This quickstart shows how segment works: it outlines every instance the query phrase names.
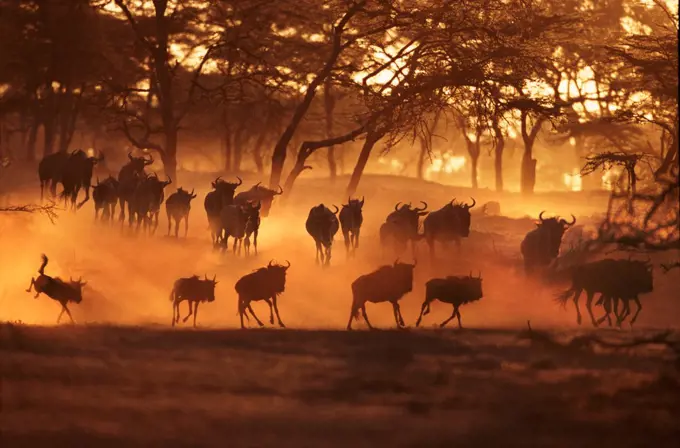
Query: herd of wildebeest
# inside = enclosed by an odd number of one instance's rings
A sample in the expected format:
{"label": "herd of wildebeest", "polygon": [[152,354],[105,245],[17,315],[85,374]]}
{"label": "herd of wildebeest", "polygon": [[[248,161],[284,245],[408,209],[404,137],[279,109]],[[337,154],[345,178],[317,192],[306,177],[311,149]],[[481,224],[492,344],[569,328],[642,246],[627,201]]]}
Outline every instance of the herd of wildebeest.
{"label": "herd of wildebeest", "polygon": [[[653,268],[650,262],[628,259],[605,259],[571,267],[572,286],[556,298],[564,306],[572,295],[579,325],[582,317],[577,301],[584,290],[588,296],[586,306],[594,327],[607,320],[611,327],[613,311],[618,327],[630,315],[630,302],[635,302],[637,309],[629,324],[634,323],[641,309],[639,294],[653,291]],[[95,220],[113,221],[116,204],[120,206],[119,222],[124,223],[126,204],[129,227],[152,234],[156,231],[165,188],[173,182],[145,172],[145,167],[153,163],[153,157],[135,157],[130,153],[117,178],[111,176],[93,186]],[[459,203],[454,199],[438,210],[429,212],[425,202],[419,207],[398,203],[379,228],[379,239],[384,250],[392,250],[397,257],[403,253],[410,242],[415,256],[415,244],[424,238],[434,260],[435,242],[461,244],[461,239],[469,236],[472,210],[477,202]],[[229,182],[217,177],[204,201],[214,249],[227,250],[229,237],[233,238],[233,253],[241,254],[241,244],[245,238],[245,255],[249,255],[251,236],[256,255],[262,204],[270,205],[282,189],[272,190],[257,184],[248,190],[236,193],[243,181]],[[361,314],[368,327],[373,329],[366,313],[366,302],[392,304],[397,328],[405,327],[399,304],[400,298],[412,291],[415,265],[401,261],[396,262],[359,277],[351,284],[352,296],[351,310],[347,329],[351,331],[353,320]],[[333,211],[322,203],[310,209],[305,228],[316,244],[316,262],[326,266],[330,264],[333,238],[342,229],[347,255],[353,256],[358,248],[365,200],[351,199]],[[75,210],[88,201],[93,169],[103,156],[90,157],[82,150],[45,156],[39,165],[41,200],[47,187],[55,198],[57,185],[64,186],[60,197]],[[290,262],[283,265],[272,262],[242,277],[235,283],[241,327],[245,328],[243,318],[250,314],[260,326],[264,325],[252,310],[251,301],[265,301],[270,307],[270,323],[274,325],[274,313],[280,327],[284,327],[279,312],[277,298],[285,291],[286,275]],[[544,218],[541,211],[535,228],[526,234],[520,246],[526,273],[547,267],[557,259],[565,231],[576,223],[576,219]],[[416,326],[429,311],[431,302],[436,300],[453,305],[452,315],[439,325],[442,326],[456,317],[461,328],[460,306],[483,298],[481,274],[432,278],[425,283],[425,297]],[[188,301],[189,311],[183,322],[192,316],[195,327],[199,303],[214,301],[217,278],[193,276],[175,280],[170,296],[173,310],[172,326],[179,322],[181,301]],[[32,278],[27,293],[34,289],[37,297],[42,293],[59,302],[62,308],[57,324],[65,311],[73,322],[67,303],[81,303],[84,283],[81,279],[67,281],[44,274],[49,259],[43,254],[38,278]],[[180,221],[185,220],[184,235],[188,233],[188,220],[195,193],[179,188],[165,200],[169,236],[173,219],[175,223],[174,236],[178,236]],[[598,292],[605,315],[595,320],[592,309],[594,297]],[[85,189],[86,198],[76,206],[79,189]],[[423,232],[419,233],[421,216]]]}

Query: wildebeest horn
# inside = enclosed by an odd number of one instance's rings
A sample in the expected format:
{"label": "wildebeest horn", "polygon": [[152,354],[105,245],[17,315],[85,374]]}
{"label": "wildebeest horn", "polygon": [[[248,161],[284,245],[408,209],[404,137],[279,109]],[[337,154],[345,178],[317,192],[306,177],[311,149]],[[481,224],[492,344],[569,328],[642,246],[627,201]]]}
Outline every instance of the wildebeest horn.
{"label": "wildebeest horn", "polygon": [[149,154],[149,158],[147,159],[145,159],[144,163],[145,165],[149,165],[153,163],[154,163],[154,159],[152,155]]}
{"label": "wildebeest horn", "polygon": [[243,182],[241,178],[237,176],[236,176],[238,180],[238,182],[237,186],[240,186]]}
{"label": "wildebeest horn", "polygon": [[450,205],[451,205],[453,206],[456,199],[455,197],[450,201]]}
{"label": "wildebeest horn", "polygon": [[167,176],[168,180],[164,182],[165,185],[169,185],[172,184],[172,180],[170,176]]}
{"label": "wildebeest horn", "polygon": [[132,161],[133,159],[132,154],[130,151],[128,154],[128,158]]}
{"label": "wildebeest horn", "polygon": [[273,261],[273,259],[268,263],[268,267],[272,267],[274,259]]}
{"label": "wildebeest horn", "polygon": [[256,183],[253,187],[253,188],[257,188],[261,183],[262,182],[260,182]]}
{"label": "wildebeest horn", "polygon": [[480,279],[481,279],[481,270],[478,271],[479,273],[477,278]]}
{"label": "wildebeest horn", "polygon": [[570,227],[574,225],[576,221],[576,217],[572,214],[571,213],[572,221],[571,223],[570,223],[563,219],[564,224]]}
{"label": "wildebeest horn", "polygon": [[285,267],[286,271],[291,265],[291,263],[287,260],[286,259],[287,266]]}
{"label": "wildebeest horn", "polygon": [[427,209],[428,208],[428,204],[426,202],[422,201],[419,202],[425,206],[421,208],[416,208],[413,210],[418,211],[423,211]]}
{"label": "wildebeest horn", "polygon": [[190,194],[191,197],[194,198],[196,197],[196,194],[194,194],[194,190],[196,190],[192,188],[192,190]]}
{"label": "wildebeest horn", "polygon": [[401,203],[402,202],[398,202],[395,206],[395,211],[399,211],[399,206]]}
{"label": "wildebeest horn", "polygon": [[362,200],[360,202],[362,207],[363,207],[365,199],[365,196],[362,196]]}
{"label": "wildebeest horn", "polygon": [[333,212],[334,215],[338,213],[339,212],[339,208],[335,205],[334,204],[332,205],[336,210],[337,211]]}
{"label": "wildebeest horn", "polygon": [[539,215],[539,219],[542,223],[544,221],[543,217],[542,217],[545,212],[546,211],[542,211],[542,213],[541,211]]}
{"label": "wildebeest horn", "polygon": [[394,265],[397,265],[399,263],[400,259],[398,258],[397,258],[394,263]]}
{"label": "wildebeest horn", "polygon": [[215,284],[216,282],[216,274],[215,274],[212,280]]}
{"label": "wildebeest horn", "polygon": [[275,195],[281,195],[283,194],[283,190],[281,186],[279,184],[278,188],[279,186],[279,192],[275,193]]}
{"label": "wildebeest horn", "polygon": [[473,202],[472,201],[472,205],[469,205],[465,204],[465,206],[468,210],[469,209],[473,208],[476,204],[476,200],[473,198],[471,198]]}

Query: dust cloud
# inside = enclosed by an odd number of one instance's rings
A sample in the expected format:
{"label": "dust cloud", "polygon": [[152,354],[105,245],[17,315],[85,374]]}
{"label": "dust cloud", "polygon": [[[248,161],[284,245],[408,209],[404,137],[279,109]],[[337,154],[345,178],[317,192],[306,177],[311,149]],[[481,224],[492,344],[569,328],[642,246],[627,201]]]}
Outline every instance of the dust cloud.
{"label": "dust cloud", "polygon": [[[166,189],[166,197],[178,187],[195,188],[198,195],[192,204],[188,239],[183,238],[183,225],[178,239],[168,237],[164,205],[155,236],[136,235],[116,220],[110,226],[95,221],[92,200],[75,213],[61,211],[54,226],[42,215],[22,214],[3,214],[0,220],[0,320],[53,326],[60,310],[57,303],[42,295],[37,299],[25,291],[40,265],[40,253],[45,253],[50,260],[46,270],[47,275],[87,280],[82,304],[70,306],[76,323],[107,323],[125,325],[170,325],[172,313],[168,295],[176,278],[197,275],[217,276],[216,301],[199,307],[197,324],[204,328],[233,328],[239,325],[234,284],[242,276],[272,261],[290,261],[286,290],[279,302],[281,317],[289,328],[316,328],[345,329],[351,304],[350,285],[355,278],[395,259],[383,255],[378,240],[378,227],[398,201],[415,203],[424,199],[434,211],[452,199],[470,201],[471,190],[393,176],[365,176],[358,196],[366,199],[360,246],[355,258],[347,258],[341,232],[336,235],[330,268],[315,265],[313,241],[303,227],[309,208],[319,203],[340,205],[347,200],[343,193],[346,182],[342,177],[332,186],[327,179],[301,179],[288,200],[276,199],[270,217],[262,219],[258,256],[247,257],[213,251],[202,201],[214,176],[184,172],[180,180]],[[402,312],[408,326],[414,326],[424,295],[424,282],[435,276],[482,273],[485,298],[461,309],[464,327],[523,327],[529,319],[533,326],[573,326],[575,319],[571,302],[566,313],[551,300],[560,287],[545,285],[525,277],[519,258],[519,244],[524,234],[534,226],[533,220],[542,209],[565,216],[574,213],[582,224],[605,208],[605,195],[588,197],[586,193],[537,194],[530,200],[510,193],[500,196],[485,189],[474,193],[479,208],[486,201],[499,200],[503,214],[516,219],[491,223],[473,216],[470,239],[464,240],[459,253],[453,245],[446,252],[438,245],[437,263],[431,265],[426,244],[419,244],[414,291],[401,299]],[[677,326],[677,321],[667,314],[675,274],[664,276],[657,272],[656,289],[645,302],[639,325]],[[392,308],[385,304],[368,304],[368,314],[375,327],[394,328]],[[423,323],[426,328],[438,324],[450,315],[451,307],[436,301]],[[13,203],[38,202],[37,188],[28,187],[12,194]],[[267,304],[254,303],[254,310],[263,322],[269,321]],[[242,190],[263,179],[245,176]],[[413,260],[410,249],[401,258],[407,261]],[[182,318],[188,311],[185,302],[181,306]],[[362,321],[354,328],[366,328]]]}

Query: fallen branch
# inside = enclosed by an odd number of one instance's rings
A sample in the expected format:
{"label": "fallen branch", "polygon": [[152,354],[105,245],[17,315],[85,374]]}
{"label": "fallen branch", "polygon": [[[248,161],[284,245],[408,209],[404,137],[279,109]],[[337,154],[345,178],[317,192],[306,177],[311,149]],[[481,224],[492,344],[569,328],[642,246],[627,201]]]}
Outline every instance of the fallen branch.
{"label": "fallen branch", "polygon": [[58,217],[56,210],[62,210],[58,208],[54,202],[50,202],[49,204],[45,205],[39,205],[31,204],[16,206],[0,207],[0,212],[19,213],[39,213],[44,215],[50,220],[52,224],[55,224],[56,220]]}
{"label": "fallen branch", "polygon": [[680,261],[675,261],[674,263],[668,264],[661,264],[661,266],[665,273],[666,273],[671,270],[671,269],[680,267]]}

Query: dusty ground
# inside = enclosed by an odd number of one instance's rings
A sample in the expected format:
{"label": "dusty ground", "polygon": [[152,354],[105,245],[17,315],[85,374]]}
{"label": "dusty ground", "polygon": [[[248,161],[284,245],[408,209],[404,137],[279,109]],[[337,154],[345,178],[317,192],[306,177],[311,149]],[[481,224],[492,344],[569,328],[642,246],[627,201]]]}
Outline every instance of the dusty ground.
{"label": "dusty ground", "polygon": [[[578,193],[537,194],[532,199],[482,190],[474,193],[478,203],[499,199],[505,219],[473,219],[472,232],[460,251],[441,251],[432,264],[424,247],[419,248],[414,291],[401,301],[406,325],[414,324],[423,299],[424,282],[433,277],[482,272],[485,298],[461,309],[465,331],[343,332],[349,314],[351,281],[393,259],[382,256],[377,241],[377,228],[398,201],[427,201],[434,210],[454,198],[469,200],[471,190],[388,176],[366,176],[358,193],[366,198],[364,231],[357,259],[347,259],[338,234],[331,268],[323,270],[314,264],[314,244],[303,228],[310,206],[344,202],[345,178],[332,187],[325,179],[301,179],[286,205],[277,200],[271,217],[262,222],[259,256],[246,259],[212,252],[202,201],[212,176],[185,173],[166,192],[166,196],[180,186],[198,191],[192,209],[189,238],[167,238],[165,214],[155,237],[136,237],[116,226],[95,226],[91,202],[77,214],[61,213],[55,226],[39,215],[0,215],[0,321],[28,324],[0,326],[0,436],[4,446],[168,446],[389,446],[586,446],[669,446],[679,435],[680,387],[662,349],[609,352],[531,347],[515,338],[529,319],[535,328],[551,329],[567,339],[577,334],[572,304],[564,311],[555,304],[552,296],[569,285],[549,284],[525,276],[519,262],[519,241],[534,225],[533,220],[542,209],[563,215],[574,213],[581,224],[603,209],[607,195]],[[286,290],[280,301],[281,315],[289,331],[233,331],[238,324],[233,286],[238,278],[272,259],[291,261]],[[644,307],[634,330],[598,330],[608,339],[632,338],[663,328],[680,328],[680,302],[677,297],[680,269],[663,275],[657,265],[679,256],[675,253],[655,255],[655,291],[642,297]],[[175,278],[205,273],[218,276],[217,301],[199,308],[199,330],[169,328],[172,311],[168,296]],[[24,291],[39,267],[41,252],[49,255],[48,275],[87,279],[83,303],[71,308],[78,325],[54,327],[59,305],[43,296],[36,300]],[[37,202],[33,173],[4,191],[4,203]],[[367,307],[373,324],[383,328],[394,327],[391,306],[378,304]],[[450,315],[450,307],[436,302],[423,324],[429,329]],[[267,318],[267,305],[254,305],[260,318]],[[262,179],[245,177],[244,188]]]}
{"label": "dusty ground", "polygon": [[[543,347],[517,339],[518,332],[509,330],[344,332],[328,331],[244,331],[172,330],[159,328],[82,326],[54,328],[5,325],[0,326],[2,394],[0,428],[3,446],[220,446],[241,447],[396,446],[403,447],[506,446],[596,447],[609,446],[675,446],[680,435],[680,383],[665,350],[653,347],[620,352]],[[614,342],[631,336],[610,333],[601,336]],[[557,335],[558,340],[567,340],[576,333]]]}

